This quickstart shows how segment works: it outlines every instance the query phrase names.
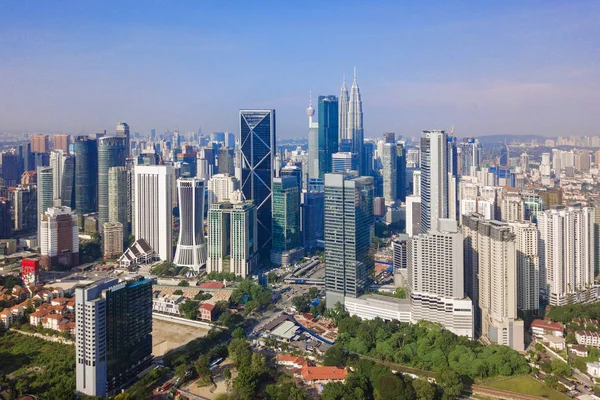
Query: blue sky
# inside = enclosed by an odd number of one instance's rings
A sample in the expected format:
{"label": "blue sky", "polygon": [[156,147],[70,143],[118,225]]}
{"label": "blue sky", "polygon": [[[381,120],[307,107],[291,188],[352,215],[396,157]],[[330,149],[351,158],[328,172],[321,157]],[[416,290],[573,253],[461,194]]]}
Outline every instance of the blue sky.
{"label": "blue sky", "polygon": [[84,1],[0,1],[0,132],[52,132],[91,133],[105,129],[112,132],[117,121],[128,121],[133,131],[147,132],[152,129],[178,128],[182,131],[238,131],[237,110],[241,108],[277,108],[278,137],[306,137],[308,94],[339,94],[343,72],[350,78],[355,65],[363,99],[365,135],[372,138],[390,130],[409,137],[425,129],[448,129],[454,124],[457,135],[511,134],[600,135],[600,1],[454,1],[450,2],[350,1],[147,1],[140,2]]}

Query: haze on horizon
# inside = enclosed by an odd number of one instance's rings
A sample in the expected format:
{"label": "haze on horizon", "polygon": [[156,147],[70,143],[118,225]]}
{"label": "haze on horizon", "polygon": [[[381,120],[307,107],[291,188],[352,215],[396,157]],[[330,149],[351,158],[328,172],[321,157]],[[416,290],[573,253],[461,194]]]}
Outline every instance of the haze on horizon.
{"label": "haze on horizon", "polygon": [[232,1],[215,2],[3,2],[0,7],[0,132],[94,133],[105,129],[112,133],[118,120],[128,122],[133,132],[148,133],[150,129],[178,128],[182,132],[238,131],[238,108],[276,108],[278,138],[306,138],[309,89],[315,104],[318,94],[339,94],[343,73],[351,84],[353,66],[357,66],[364,111],[365,137],[380,136],[384,130],[411,137],[424,129],[448,129],[454,124],[458,136],[495,134],[600,135],[600,66],[598,57],[600,2],[584,1],[433,2],[414,4],[407,2],[296,2],[266,1],[251,3]]}

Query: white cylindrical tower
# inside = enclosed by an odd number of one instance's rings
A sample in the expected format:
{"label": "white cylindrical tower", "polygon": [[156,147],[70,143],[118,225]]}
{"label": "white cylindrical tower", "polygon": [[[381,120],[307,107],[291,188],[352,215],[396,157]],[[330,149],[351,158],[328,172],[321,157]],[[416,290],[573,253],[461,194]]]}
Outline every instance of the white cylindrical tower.
{"label": "white cylindrical tower", "polygon": [[205,181],[197,178],[188,178],[186,179],[178,179],[177,182],[179,201],[180,223],[180,231],[174,261],[176,265],[190,268],[197,273],[206,262],[206,247],[204,237],[203,220],[205,185]]}

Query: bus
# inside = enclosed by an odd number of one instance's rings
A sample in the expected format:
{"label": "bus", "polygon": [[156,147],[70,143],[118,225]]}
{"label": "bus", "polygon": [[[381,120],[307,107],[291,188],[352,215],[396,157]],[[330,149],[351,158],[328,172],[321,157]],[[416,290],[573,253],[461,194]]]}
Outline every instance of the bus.
{"label": "bus", "polygon": [[162,385],[159,389],[159,392],[162,392],[167,390],[174,385],[172,381],[167,381],[166,383]]}

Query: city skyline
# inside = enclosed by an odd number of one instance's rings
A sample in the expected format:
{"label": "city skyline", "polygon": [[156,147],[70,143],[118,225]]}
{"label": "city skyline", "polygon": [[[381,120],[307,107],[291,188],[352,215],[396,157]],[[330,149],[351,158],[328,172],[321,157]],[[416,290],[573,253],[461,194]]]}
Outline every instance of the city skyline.
{"label": "city skyline", "polygon": [[[514,3],[498,5],[438,4],[434,6],[385,4],[342,7],[340,3],[319,4],[319,13],[303,4],[292,6],[268,2],[249,10],[221,4],[199,5],[184,2],[165,10],[159,5],[145,5],[143,9],[130,5],[112,4],[110,21],[99,16],[106,4],[59,8],[39,4],[33,11],[18,4],[6,5],[0,18],[3,41],[1,74],[6,77],[0,102],[0,132],[60,132],[89,134],[106,129],[111,133],[116,121],[129,121],[132,131],[148,135],[151,129],[177,128],[183,133],[199,130],[237,132],[237,111],[244,108],[278,109],[280,138],[306,138],[305,109],[309,90],[317,95],[338,94],[341,78],[352,79],[352,67],[356,65],[365,107],[365,137],[376,137],[387,130],[414,137],[423,129],[448,129],[454,124],[461,135],[512,134],[562,135],[592,133],[600,120],[594,110],[598,102],[599,75],[592,56],[599,36],[594,24],[600,14],[600,5],[587,2]],[[329,25],[328,35],[336,47],[319,45],[322,33],[312,27]],[[361,21],[352,32],[337,28],[352,20]],[[258,48],[249,44],[269,38],[269,45]]]}

